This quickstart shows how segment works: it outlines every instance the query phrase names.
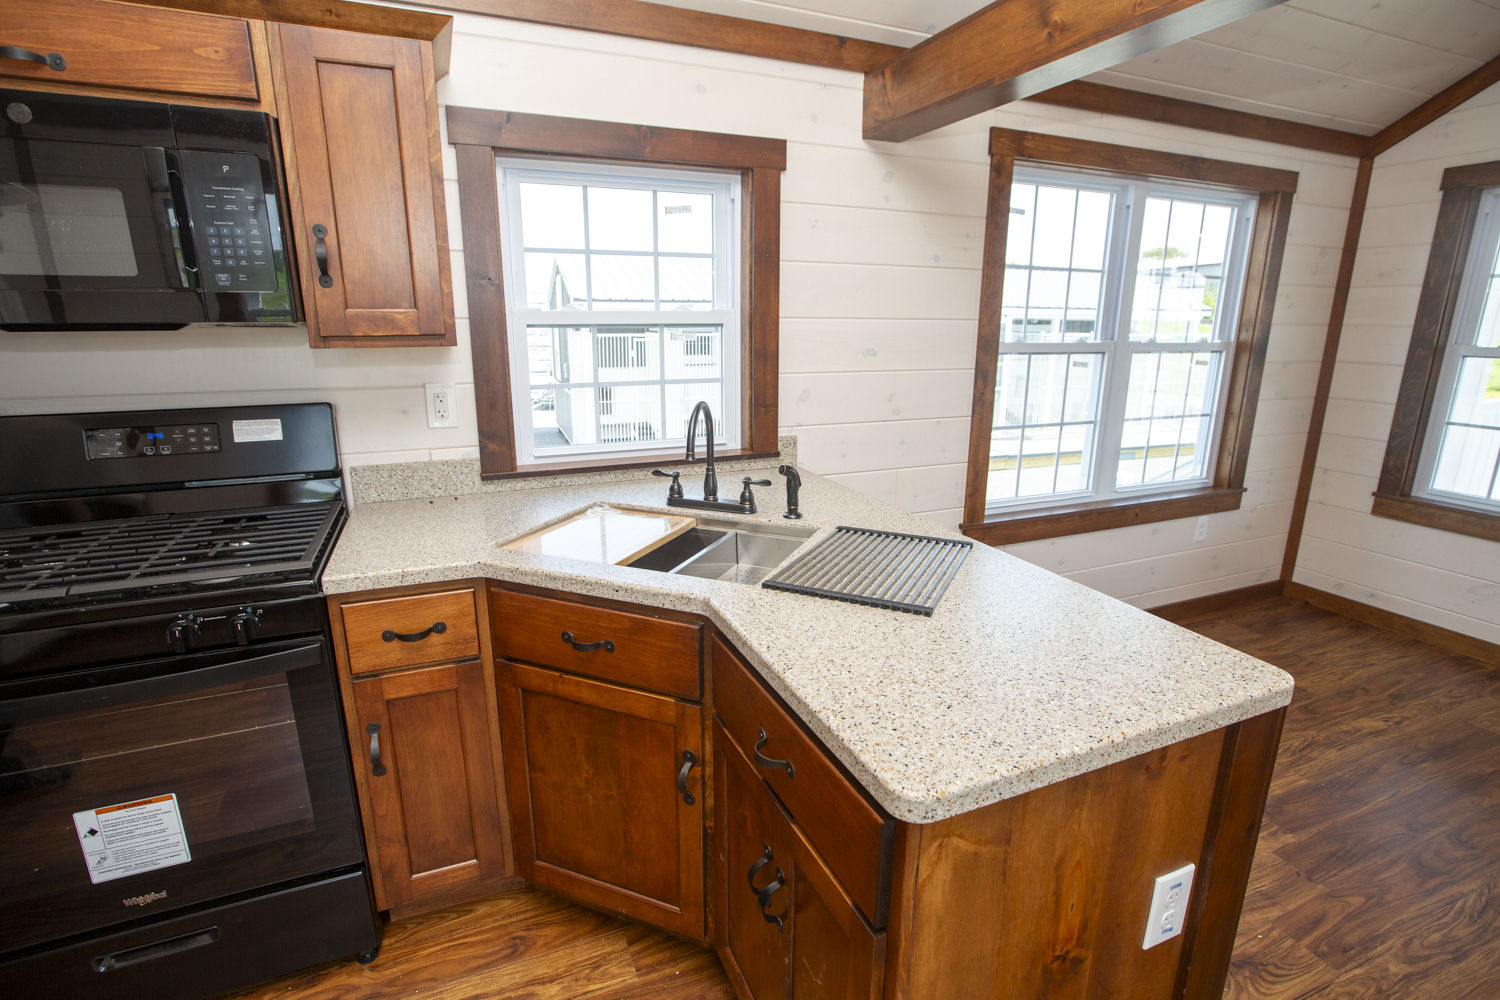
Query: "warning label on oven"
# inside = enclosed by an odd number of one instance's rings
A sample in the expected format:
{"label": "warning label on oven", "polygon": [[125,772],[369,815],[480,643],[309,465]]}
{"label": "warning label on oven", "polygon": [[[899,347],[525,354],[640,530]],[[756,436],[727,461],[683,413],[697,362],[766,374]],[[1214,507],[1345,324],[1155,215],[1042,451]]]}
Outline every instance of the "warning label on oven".
{"label": "warning label on oven", "polygon": [[233,440],[237,443],[272,441],[283,441],[282,421],[278,418],[270,419],[232,420]]}
{"label": "warning label on oven", "polygon": [[73,818],[91,880],[95,884],[131,875],[188,862],[191,858],[175,793],[73,813]]}

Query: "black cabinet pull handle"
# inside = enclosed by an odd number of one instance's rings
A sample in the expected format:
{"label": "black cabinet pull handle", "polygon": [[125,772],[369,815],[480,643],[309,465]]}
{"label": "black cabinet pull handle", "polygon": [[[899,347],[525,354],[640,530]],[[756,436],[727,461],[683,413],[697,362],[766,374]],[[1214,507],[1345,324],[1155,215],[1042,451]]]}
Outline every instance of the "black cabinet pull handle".
{"label": "black cabinet pull handle", "polygon": [[57,53],[51,53],[44,55],[18,46],[8,45],[0,45],[0,57],[17,60],[32,62],[44,65],[55,71],[61,72],[66,69],[66,61],[62,55]]}
{"label": "black cabinet pull handle", "polygon": [[758,902],[763,918],[766,922],[776,924],[779,932],[785,934],[784,918],[766,913],[766,908],[774,894],[785,885],[785,874],[779,866],[775,869],[775,878],[763,889],[756,888],[754,883],[755,877],[761,868],[772,861],[774,855],[771,848],[768,844],[764,845],[764,854],[752,864],[749,870],[747,880]]}
{"label": "black cabinet pull handle", "polygon": [[312,228],[312,233],[315,239],[314,250],[314,257],[319,270],[318,284],[324,288],[332,287],[333,281],[329,273],[328,260],[328,253],[325,241],[328,232],[325,226],[321,224],[315,224]]}
{"label": "black cabinet pull handle", "polygon": [[677,777],[676,787],[679,795],[683,797],[684,803],[690,806],[694,805],[696,800],[693,794],[687,790],[687,780],[692,769],[699,762],[696,756],[691,750],[684,750],[682,754],[682,765]]}
{"label": "black cabinet pull handle", "polygon": [[389,629],[382,631],[382,639],[386,642],[399,641],[409,643],[420,642],[432,634],[441,634],[447,631],[446,623],[440,621],[435,623],[426,630],[413,633],[399,633]]}
{"label": "black cabinet pull handle", "polygon": [[370,735],[369,754],[372,767],[372,774],[376,777],[384,776],[387,772],[387,768],[382,764],[379,736],[381,726],[377,723],[372,723],[366,726],[366,732]]}
{"label": "black cabinet pull handle", "polygon": [[760,767],[772,770],[784,769],[789,778],[795,778],[794,765],[789,761],[770,758],[760,752],[769,740],[763,728],[758,731],[758,739],[753,748],[755,763]]}
{"label": "black cabinet pull handle", "polygon": [[615,644],[610,640],[587,643],[577,641],[570,631],[562,631],[561,636],[562,641],[571,645],[574,650],[581,652],[588,652],[602,649],[609,654],[615,652]]}

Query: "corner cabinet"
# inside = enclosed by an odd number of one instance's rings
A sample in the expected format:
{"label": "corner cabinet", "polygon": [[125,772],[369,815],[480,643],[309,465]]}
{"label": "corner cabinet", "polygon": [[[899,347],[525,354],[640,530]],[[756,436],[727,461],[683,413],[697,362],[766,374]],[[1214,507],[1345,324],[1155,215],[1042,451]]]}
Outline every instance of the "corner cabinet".
{"label": "corner cabinet", "polygon": [[499,753],[499,732],[492,681],[484,664],[489,646],[482,582],[343,595],[329,600],[348,730],[377,903],[396,919],[470,899],[481,898],[514,885]]}
{"label": "corner cabinet", "polygon": [[673,694],[700,692],[700,625],[651,615],[493,587],[490,604],[496,633],[496,676],[517,871],[527,881],[698,940],[704,939],[704,818],[706,814],[701,705]]}
{"label": "corner cabinet", "polygon": [[270,31],[277,100],[287,168],[291,217],[310,341],[313,347],[456,346],[432,47],[431,42],[281,23]]}

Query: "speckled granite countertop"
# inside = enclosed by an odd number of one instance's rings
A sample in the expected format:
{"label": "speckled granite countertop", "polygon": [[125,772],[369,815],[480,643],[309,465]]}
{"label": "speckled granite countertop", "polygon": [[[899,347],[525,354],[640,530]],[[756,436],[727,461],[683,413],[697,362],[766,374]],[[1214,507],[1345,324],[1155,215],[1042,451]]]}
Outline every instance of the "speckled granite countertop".
{"label": "speckled granite countertop", "polygon": [[[664,480],[624,481],[356,505],[322,580],[329,594],[478,576],[696,613],[709,617],[883,806],[898,819],[921,823],[943,819],[1285,706],[1292,698],[1293,678],[1281,670],[997,550],[976,544],[931,618],[742,585],[504,550],[497,544],[601,501],[666,511]],[[813,544],[839,524],[938,536],[952,534],[912,515],[816,475],[804,474],[801,525],[820,529]],[[782,478],[771,471],[775,486],[757,490],[761,514],[745,519],[785,524]],[[689,472],[683,476],[690,495],[700,484]]]}

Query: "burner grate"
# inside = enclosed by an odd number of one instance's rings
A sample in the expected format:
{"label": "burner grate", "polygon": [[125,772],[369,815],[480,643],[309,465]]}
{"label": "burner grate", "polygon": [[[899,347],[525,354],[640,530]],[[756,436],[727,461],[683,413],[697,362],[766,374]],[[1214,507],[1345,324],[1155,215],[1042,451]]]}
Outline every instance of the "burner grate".
{"label": "burner grate", "polygon": [[337,516],[337,501],[295,504],[246,510],[153,515],[109,521],[31,528],[0,532],[0,602],[37,600],[192,581],[310,570]]}

